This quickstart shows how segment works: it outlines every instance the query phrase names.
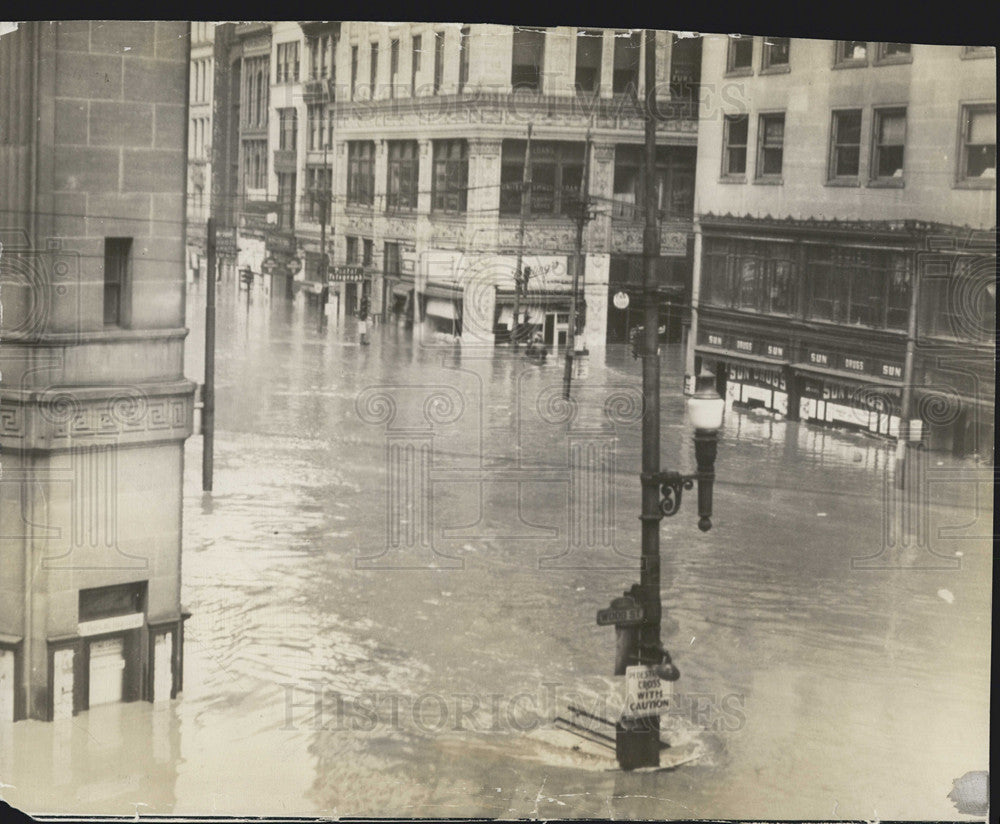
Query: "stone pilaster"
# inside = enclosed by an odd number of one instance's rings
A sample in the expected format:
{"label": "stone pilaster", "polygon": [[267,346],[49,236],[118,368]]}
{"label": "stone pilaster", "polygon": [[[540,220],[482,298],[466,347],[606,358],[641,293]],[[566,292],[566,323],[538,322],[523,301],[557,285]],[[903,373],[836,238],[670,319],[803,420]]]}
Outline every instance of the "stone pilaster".
{"label": "stone pilaster", "polygon": [[591,252],[611,252],[611,203],[613,198],[615,145],[610,143],[595,143],[592,148],[590,172],[590,196],[592,204],[598,204],[599,208],[592,209],[596,214],[595,219],[589,223],[586,238],[587,250]]}

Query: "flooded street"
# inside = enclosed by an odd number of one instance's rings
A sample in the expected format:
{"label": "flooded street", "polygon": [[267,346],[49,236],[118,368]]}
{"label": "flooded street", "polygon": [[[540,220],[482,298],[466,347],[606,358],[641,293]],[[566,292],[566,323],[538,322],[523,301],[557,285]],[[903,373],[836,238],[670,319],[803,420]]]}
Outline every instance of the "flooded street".
{"label": "flooded street", "polygon": [[[720,440],[712,531],[698,532],[695,492],[661,528],[664,641],[681,673],[669,722],[699,747],[700,758],[675,770],[629,774],[597,768],[580,754],[550,746],[540,734],[572,694],[600,695],[613,688],[614,628],[595,625],[595,613],[639,578],[639,362],[617,349],[592,354],[574,384],[572,405],[560,399],[563,362],[551,356],[545,365],[414,335],[395,325],[375,326],[370,347],[360,347],[353,318],[319,332],[315,307],[254,293],[250,301],[224,283],[219,294],[214,493],[201,493],[201,437],[186,445],[183,574],[186,621],[183,694],[176,701],[103,706],[53,724],[27,720],[0,727],[0,796],[29,812],[659,818],[962,818],[947,796],[956,777],[988,767],[992,497],[991,469],[936,453],[919,453],[923,493],[907,511],[919,528],[911,541],[901,537],[891,445],[869,438],[729,409]],[[684,353],[674,344],[663,350],[662,464],[690,473],[696,465],[680,387]],[[203,380],[204,293],[191,286],[188,295],[187,377]]]}

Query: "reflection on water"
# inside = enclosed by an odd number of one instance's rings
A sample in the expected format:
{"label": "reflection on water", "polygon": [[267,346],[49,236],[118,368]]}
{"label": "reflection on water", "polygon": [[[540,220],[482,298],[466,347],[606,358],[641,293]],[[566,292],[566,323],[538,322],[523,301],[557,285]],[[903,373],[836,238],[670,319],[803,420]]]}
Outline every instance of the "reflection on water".
{"label": "reflection on water", "polygon": [[[664,636],[682,674],[670,720],[677,734],[697,738],[703,757],[674,771],[636,775],[596,770],[578,754],[552,752],[532,733],[574,693],[606,697],[621,686],[611,675],[613,631],[594,625],[594,614],[638,576],[639,426],[634,401],[640,366],[624,350],[589,359],[568,408],[557,399],[563,365],[420,344],[402,327],[377,327],[370,347],[359,347],[353,320],[318,332],[313,308],[253,294],[251,304],[220,295],[215,494],[200,493],[200,438],[186,445],[183,602],[193,615],[186,625],[184,695],[168,705],[105,706],[53,725],[26,721],[0,728],[0,778],[5,798],[30,810],[120,813],[179,813],[594,817],[955,817],[947,795],[956,777],[986,767],[991,497],[975,491],[975,466],[928,455],[926,476],[938,485],[927,506],[927,545],[908,546],[908,562],[859,568],[852,559],[886,557],[893,450],[882,441],[730,410],[720,442],[714,529],[700,534],[692,500],[663,525]],[[407,428],[431,434],[429,549],[418,558],[387,551],[387,436]],[[568,468],[581,438],[600,447],[607,508],[591,514],[586,545],[567,544]],[[695,463],[680,390],[683,352],[671,345],[664,350],[662,464],[690,472]],[[401,398],[391,424],[361,421],[356,402],[372,386]],[[201,293],[191,290],[187,375],[201,375]],[[414,386],[450,388],[459,397],[432,409],[436,430],[412,394]],[[449,569],[396,568],[403,559],[449,558]],[[401,530],[424,516],[404,508]],[[962,559],[958,569],[934,564],[943,557]]]}

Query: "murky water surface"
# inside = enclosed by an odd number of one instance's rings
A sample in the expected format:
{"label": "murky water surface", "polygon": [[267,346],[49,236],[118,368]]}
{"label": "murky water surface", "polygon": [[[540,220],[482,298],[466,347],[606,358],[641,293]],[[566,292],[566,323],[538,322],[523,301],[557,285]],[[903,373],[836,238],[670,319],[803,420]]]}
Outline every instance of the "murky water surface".
{"label": "murky water surface", "polygon": [[[668,724],[702,756],[670,772],[623,774],[545,742],[540,731],[571,696],[599,696],[621,686],[612,676],[614,630],[594,625],[594,613],[638,578],[639,363],[620,350],[590,358],[574,386],[574,406],[560,402],[561,361],[538,365],[430,339],[416,343],[407,329],[377,327],[370,347],[359,347],[353,320],[319,333],[314,308],[253,295],[250,303],[226,287],[219,296],[216,470],[213,495],[201,494],[201,439],[193,436],[186,447],[183,579],[187,622],[183,697],[169,703],[104,706],[59,723],[20,722],[0,729],[0,794],[32,812],[303,814],[442,816],[961,818],[947,797],[955,777],[987,767],[992,499],[989,470],[945,456],[923,453],[923,492],[907,505],[893,496],[891,448],[872,439],[730,410],[720,442],[713,531],[698,532],[694,491],[662,529],[664,637],[682,674]],[[681,351],[665,348],[663,379],[663,464],[691,471],[695,465],[680,391]],[[188,376],[202,378],[204,293],[189,293]],[[574,482],[593,505],[575,515],[568,508]],[[917,534],[907,542],[898,531],[903,510]],[[574,475],[573,460],[600,471]]]}

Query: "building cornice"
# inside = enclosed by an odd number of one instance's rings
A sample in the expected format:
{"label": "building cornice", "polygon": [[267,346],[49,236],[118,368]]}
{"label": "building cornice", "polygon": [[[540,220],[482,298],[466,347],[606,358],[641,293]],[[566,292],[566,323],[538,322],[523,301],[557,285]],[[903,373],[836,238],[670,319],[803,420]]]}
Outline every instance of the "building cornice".
{"label": "building cornice", "polygon": [[805,234],[840,235],[862,235],[905,240],[915,240],[937,235],[962,240],[974,241],[981,251],[987,251],[984,242],[988,235],[996,236],[996,228],[984,229],[911,219],[895,220],[870,220],[803,218],[743,215],[703,213],[698,215],[698,220],[704,229],[744,229],[767,230]]}

